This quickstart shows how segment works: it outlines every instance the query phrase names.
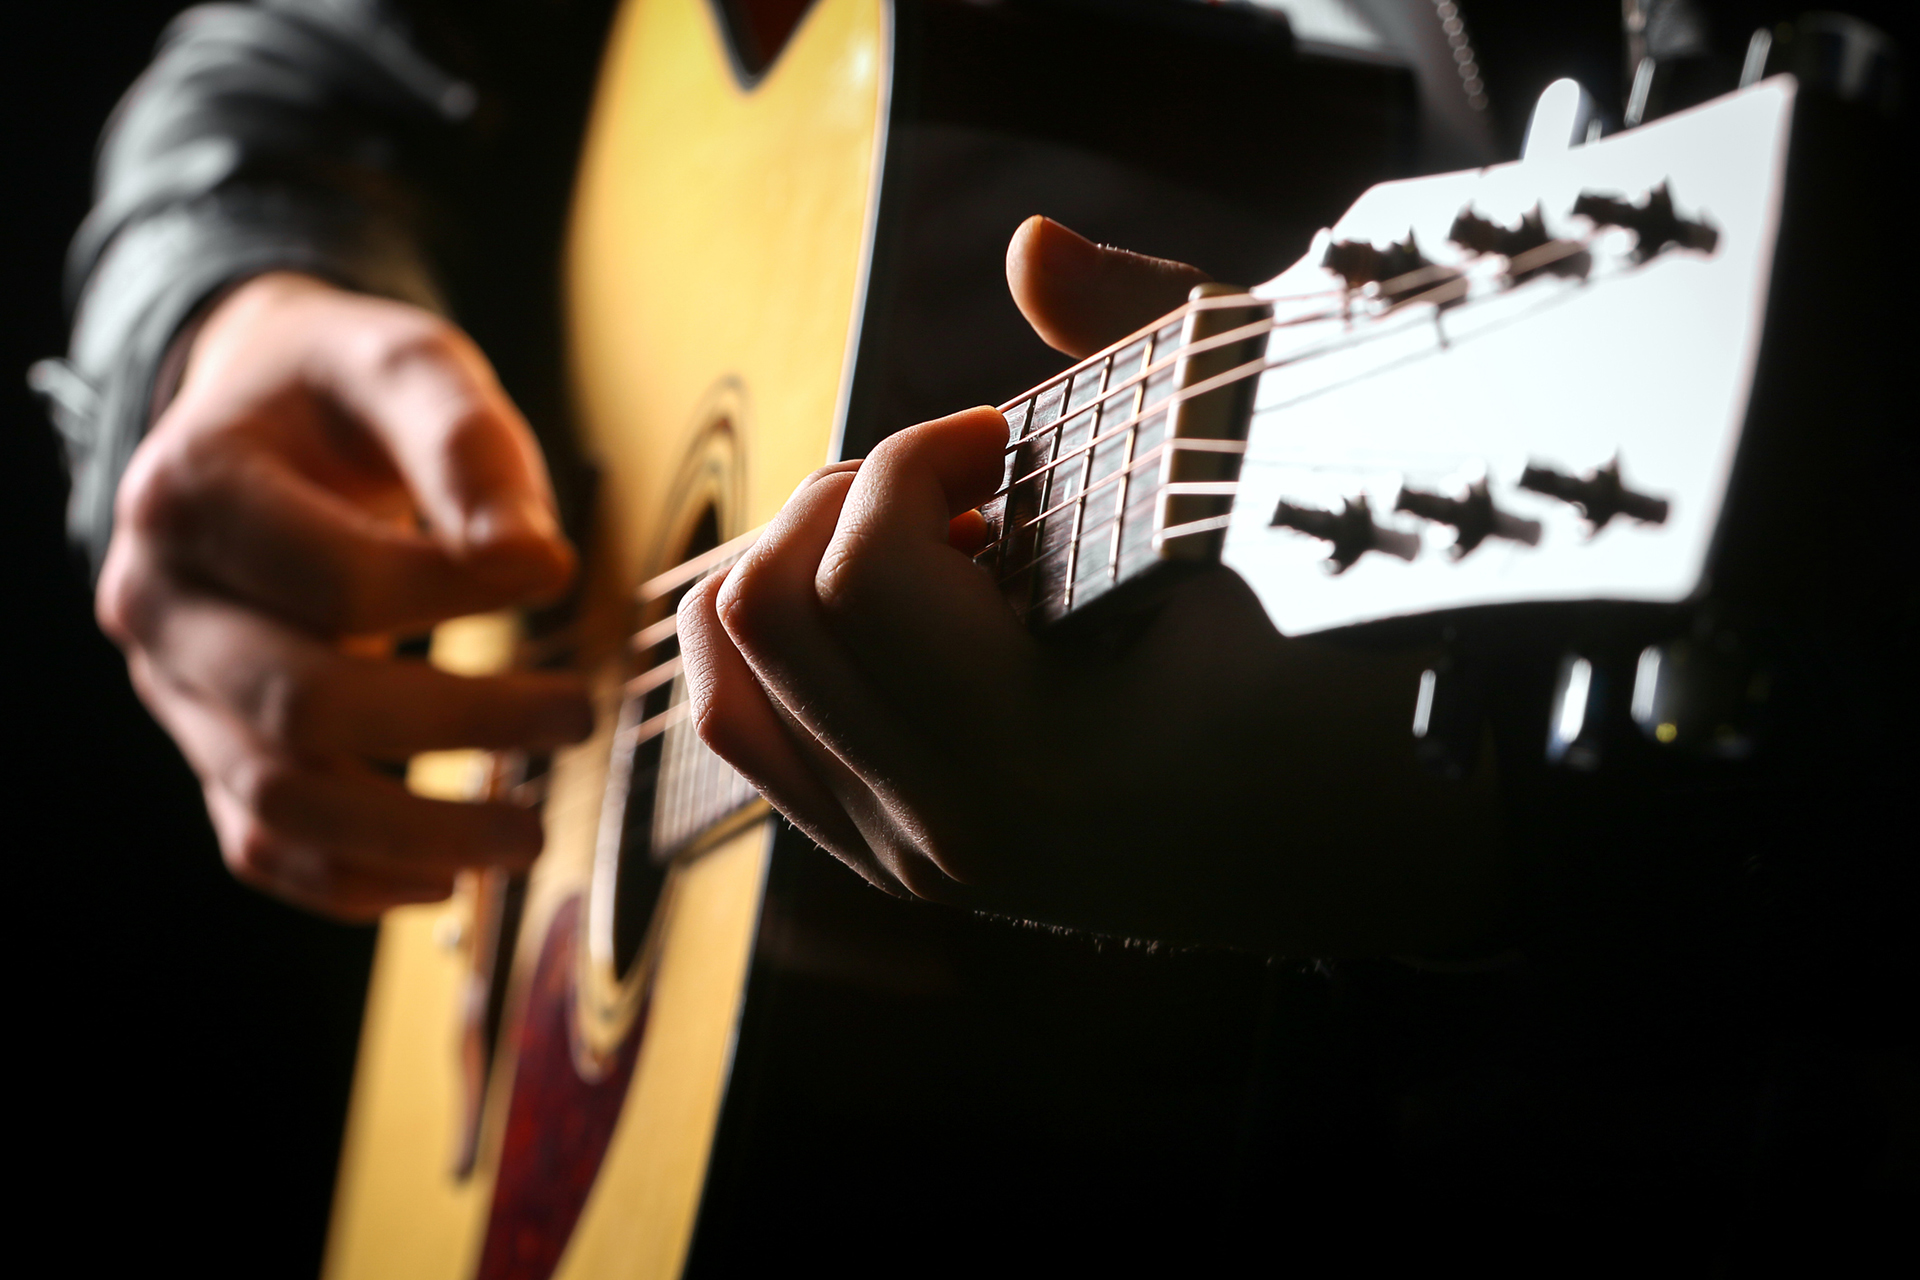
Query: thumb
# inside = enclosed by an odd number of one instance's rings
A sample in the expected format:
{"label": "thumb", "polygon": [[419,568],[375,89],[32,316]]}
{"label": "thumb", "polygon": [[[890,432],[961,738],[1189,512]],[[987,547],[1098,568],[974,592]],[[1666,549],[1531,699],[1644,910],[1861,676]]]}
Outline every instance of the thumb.
{"label": "thumb", "polygon": [[549,477],[531,429],[499,384],[488,361],[466,335],[430,314],[388,303],[393,311],[367,327],[371,341],[343,356],[331,379],[334,397],[382,443],[400,471],[436,542],[473,574],[494,587],[525,599],[556,594],[572,576],[576,560],[557,523]]}
{"label": "thumb", "polygon": [[1193,285],[1210,280],[1209,275],[1189,265],[1094,244],[1056,221],[1035,214],[1016,229],[1006,256],[1007,281],[1015,303],[1040,337],[1052,347],[1076,358],[1093,353],[1184,304]]}

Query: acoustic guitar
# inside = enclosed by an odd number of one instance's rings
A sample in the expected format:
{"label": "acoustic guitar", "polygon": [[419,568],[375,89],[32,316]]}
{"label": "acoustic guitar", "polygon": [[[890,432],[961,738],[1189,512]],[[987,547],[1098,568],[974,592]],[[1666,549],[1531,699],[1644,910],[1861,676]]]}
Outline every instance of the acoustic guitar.
{"label": "acoustic guitar", "polygon": [[[547,761],[450,753],[416,760],[411,785],[436,796],[512,795],[544,808],[548,849],[529,878],[471,875],[449,905],[392,912],[383,924],[328,1250],[332,1278],[734,1275],[794,1260],[919,1274],[1034,1232],[1125,1241],[1153,1217],[1188,1233],[1226,1201],[1258,1036],[1261,968],[1234,958],[1147,959],[884,899],[800,839],[693,734],[675,652],[673,603],[688,586],[736,558],[802,475],[900,425],[905,357],[879,322],[899,309],[915,159],[934,145],[939,51],[1031,48],[1032,24],[979,35],[1007,15],[956,4],[630,2],[615,27],[580,178],[567,279],[579,413],[602,475],[587,586],[564,623],[487,616],[443,625],[432,658],[453,671],[565,662],[591,673],[601,710],[596,737]],[[1283,635],[1431,645],[1446,654],[1404,691],[1408,749],[1446,778],[1474,771],[1493,706],[1523,703],[1535,729],[1529,767],[1573,775],[1719,768],[1763,752],[1769,714],[1765,657],[1731,638],[1727,618],[1832,598],[1778,529],[1836,483],[1799,406],[1836,341],[1817,332],[1818,273],[1796,265],[1832,230],[1839,148],[1810,146],[1823,118],[1786,75],[1587,146],[1538,146],[1521,163],[1371,186],[1291,267],[1253,290],[1204,285],[1182,309],[1008,402],[1007,483],[984,510],[998,534],[980,560],[1036,629],[1069,631],[1149,609],[1180,574],[1222,563],[1246,579]],[[1091,81],[1180,39],[1246,50],[1246,30],[1157,23],[1120,4]],[[1315,95],[1341,77],[1403,104],[1405,79],[1390,69],[1305,65],[1280,26],[1261,35]],[[1010,6],[1053,35],[1091,30],[1088,8]],[[1169,99],[1167,136],[1238,127]],[[965,1230],[894,1215],[926,1200],[965,1207]],[[1390,167],[1395,125],[1370,138],[1376,167]],[[889,1254],[932,1237],[950,1253]],[[1018,88],[988,75],[977,95]]]}

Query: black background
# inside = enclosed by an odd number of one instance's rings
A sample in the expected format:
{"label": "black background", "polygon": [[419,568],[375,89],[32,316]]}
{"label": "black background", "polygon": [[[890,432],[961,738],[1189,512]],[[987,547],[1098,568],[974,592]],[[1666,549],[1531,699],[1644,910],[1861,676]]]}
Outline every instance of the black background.
{"label": "black background", "polygon": [[[108,1275],[172,1264],[196,1275],[307,1276],[317,1273],[373,932],[322,923],[236,886],[224,872],[190,772],[132,696],[120,658],[93,625],[84,568],[65,546],[60,525],[66,485],[52,431],[23,386],[26,365],[65,348],[59,267],[66,242],[86,210],[92,145],[115,100],[144,64],[179,0],[69,0],[62,4],[13,3],[0,23],[5,195],[0,202],[0,467],[4,476],[4,707],[9,777],[4,868],[11,881],[8,1015],[17,1178],[29,1186],[13,1213],[15,1253],[50,1251],[59,1261],[33,1269]],[[1576,66],[1601,93],[1618,67],[1594,56],[1591,37],[1616,20],[1612,3],[1592,3],[1592,19],[1548,18],[1540,34],[1565,50],[1518,49],[1514,26],[1499,24],[1512,0],[1464,3],[1498,95],[1503,60],[1529,82]],[[1525,116],[1506,102],[1502,133],[1517,138]],[[1901,4],[1861,7],[1897,19]]]}
{"label": "black background", "polygon": [[11,882],[8,1029],[16,1178],[29,1187],[11,1214],[20,1242],[59,1261],[15,1263],[32,1271],[105,1276],[174,1268],[191,1275],[311,1276],[317,1274],[373,932],[320,922],[239,887],[225,874],[190,771],[132,695],[120,656],[93,626],[85,570],[63,544],[64,477],[52,430],[23,383],[28,363],[65,349],[59,268],[66,243],[87,208],[92,146],[116,99],[143,67],[180,0],[70,0],[57,4],[10,3],[0,24],[6,155],[0,327],[0,467],[4,467],[5,659],[1,669],[10,778],[5,866]]}

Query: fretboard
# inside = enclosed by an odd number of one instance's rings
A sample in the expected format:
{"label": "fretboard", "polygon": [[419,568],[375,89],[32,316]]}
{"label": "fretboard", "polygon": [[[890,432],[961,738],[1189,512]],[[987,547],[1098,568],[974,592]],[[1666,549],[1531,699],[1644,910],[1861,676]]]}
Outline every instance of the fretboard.
{"label": "fretboard", "polygon": [[[1157,574],[1163,567],[1217,559],[1243,452],[1255,373],[1263,356],[1270,309],[1237,289],[1206,284],[1180,310],[1071,368],[1004,407],[1010,434],[1003,487],[982,509],[996,540],[978,560],[998,577],[1015,612],[1038,631]],[[632,637],[637,673],[628,681],[615,743],[614,776],[630,778],[629,822],[647,813],[648,853],[661,863],[704,844],[759,802],[755,789],[697,738],[680,666],[676,618],[671,613]],[[641,585],[642,606],[669,604],[695,583],[736,563],[752,543],[756,529]]]}
{"label": "fretboard", "polygon": [[1184,307],[1002,407],[1011,431],[1002,489],[982,509],[995,539],[977,559],[998,578],[1012,607],[1038,631],[1123,588],[1147,580],[1169,563],[1216,560],[1244,449],[1254,379],[1246,375],[1262,356],[1267,308],[1237,289],[1207,284]]}

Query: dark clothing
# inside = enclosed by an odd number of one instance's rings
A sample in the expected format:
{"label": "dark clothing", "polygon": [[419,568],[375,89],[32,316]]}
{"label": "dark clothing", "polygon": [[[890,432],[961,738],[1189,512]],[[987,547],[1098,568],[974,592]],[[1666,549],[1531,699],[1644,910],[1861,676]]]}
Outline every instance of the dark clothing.
{"label": "dark clothing", "polygon": [[169,30],[153,65],[130,90],[109,124],[99,155],[96,202],[70,250],[66,284],[76,320],[67,370],[41,373],[71,458],[70,532],[99,560],[110,534],[114,488],[149,419],[153,381],[171,339],[202,304],[226,286],[270,269],[292,269],[453,314],[481,344],[532,421],[548,430],[560,419],[554,286],[566,197],[611,0],[557,0],[534,9],[505,0],[471,5],[354,0],[263,0],[258,5],[210,4],[185,12]]}
{"label": "dark clothing", "polygon": [[[1297,1221],[1282,1231],[1366,1230],[1369,1220],[1427,1234],[1393,1241],[1341,1237],[1350,1259],[1388,1254],[1499,1257],[1492,1270],[1578,1271],[1581,1258],[1632,1259],[1657,1271],[1765,1270],[1763,1252],[1796,1212],[1812,1242],[1830,1221],[1863,1242],[1911,1179],[1884,1119],[1912,1105],[1908,1035],[1896,1027],[1857,1039],[1812,1014],[1825,992],[1750,925],[1759,882],[1743,880],[1742,850],[1767,845],[1756,796],[1732,790],[1716,797],[1666,798],[1665,833],[1698,834],[1713,853],[1662,879],[1662,906],[1622,908],[1648,932],[1608,936],[1606,911],[1532,920],[1526,960],[1467,973],[1388,962],[1274,969],[1267,1088],[1256,1090],[1247,1186],[1278,1205],[1348,1207],[1343,1219]],[[77,315],[68,371],[43,373],[73,460],[72,532],[100,557],[110,529],[113,489],[148,421],[155,370],[182,323],[225,286],[265,270],[288,267],[449,313],[474,335],[555,455],[566,451],[556,284],[567,196],[611,0],[266,0],[203,6],[182,16],[112,121],[100,155],[98,201],[74,243],[67,282]],[[1613,0],[1583,6],[1463,0],[1493,110],[1492,147],[1513,154],[1532,94],[1555,74],[1572,69],[1616,116],[1626,87]],[[1699,14],[1656,3],[1646,39],[1684,49],[1708,40]],[[1618,906],[1647,882],[1585,867],[1577,894]],[[1719,56],[1739,59],[1749,9],[1711,4]],[[1544,784],[1534,817],[1605,808],[1575,785]],[[1400,19],[1440,22],[1425,0],[1406,0]],[[1535,20],[1559,39],[1554,51],[1528,50]],[[1617,821],[1623,842],[1642,837],[1627,821],[1600,815],[1590,831]]]}

